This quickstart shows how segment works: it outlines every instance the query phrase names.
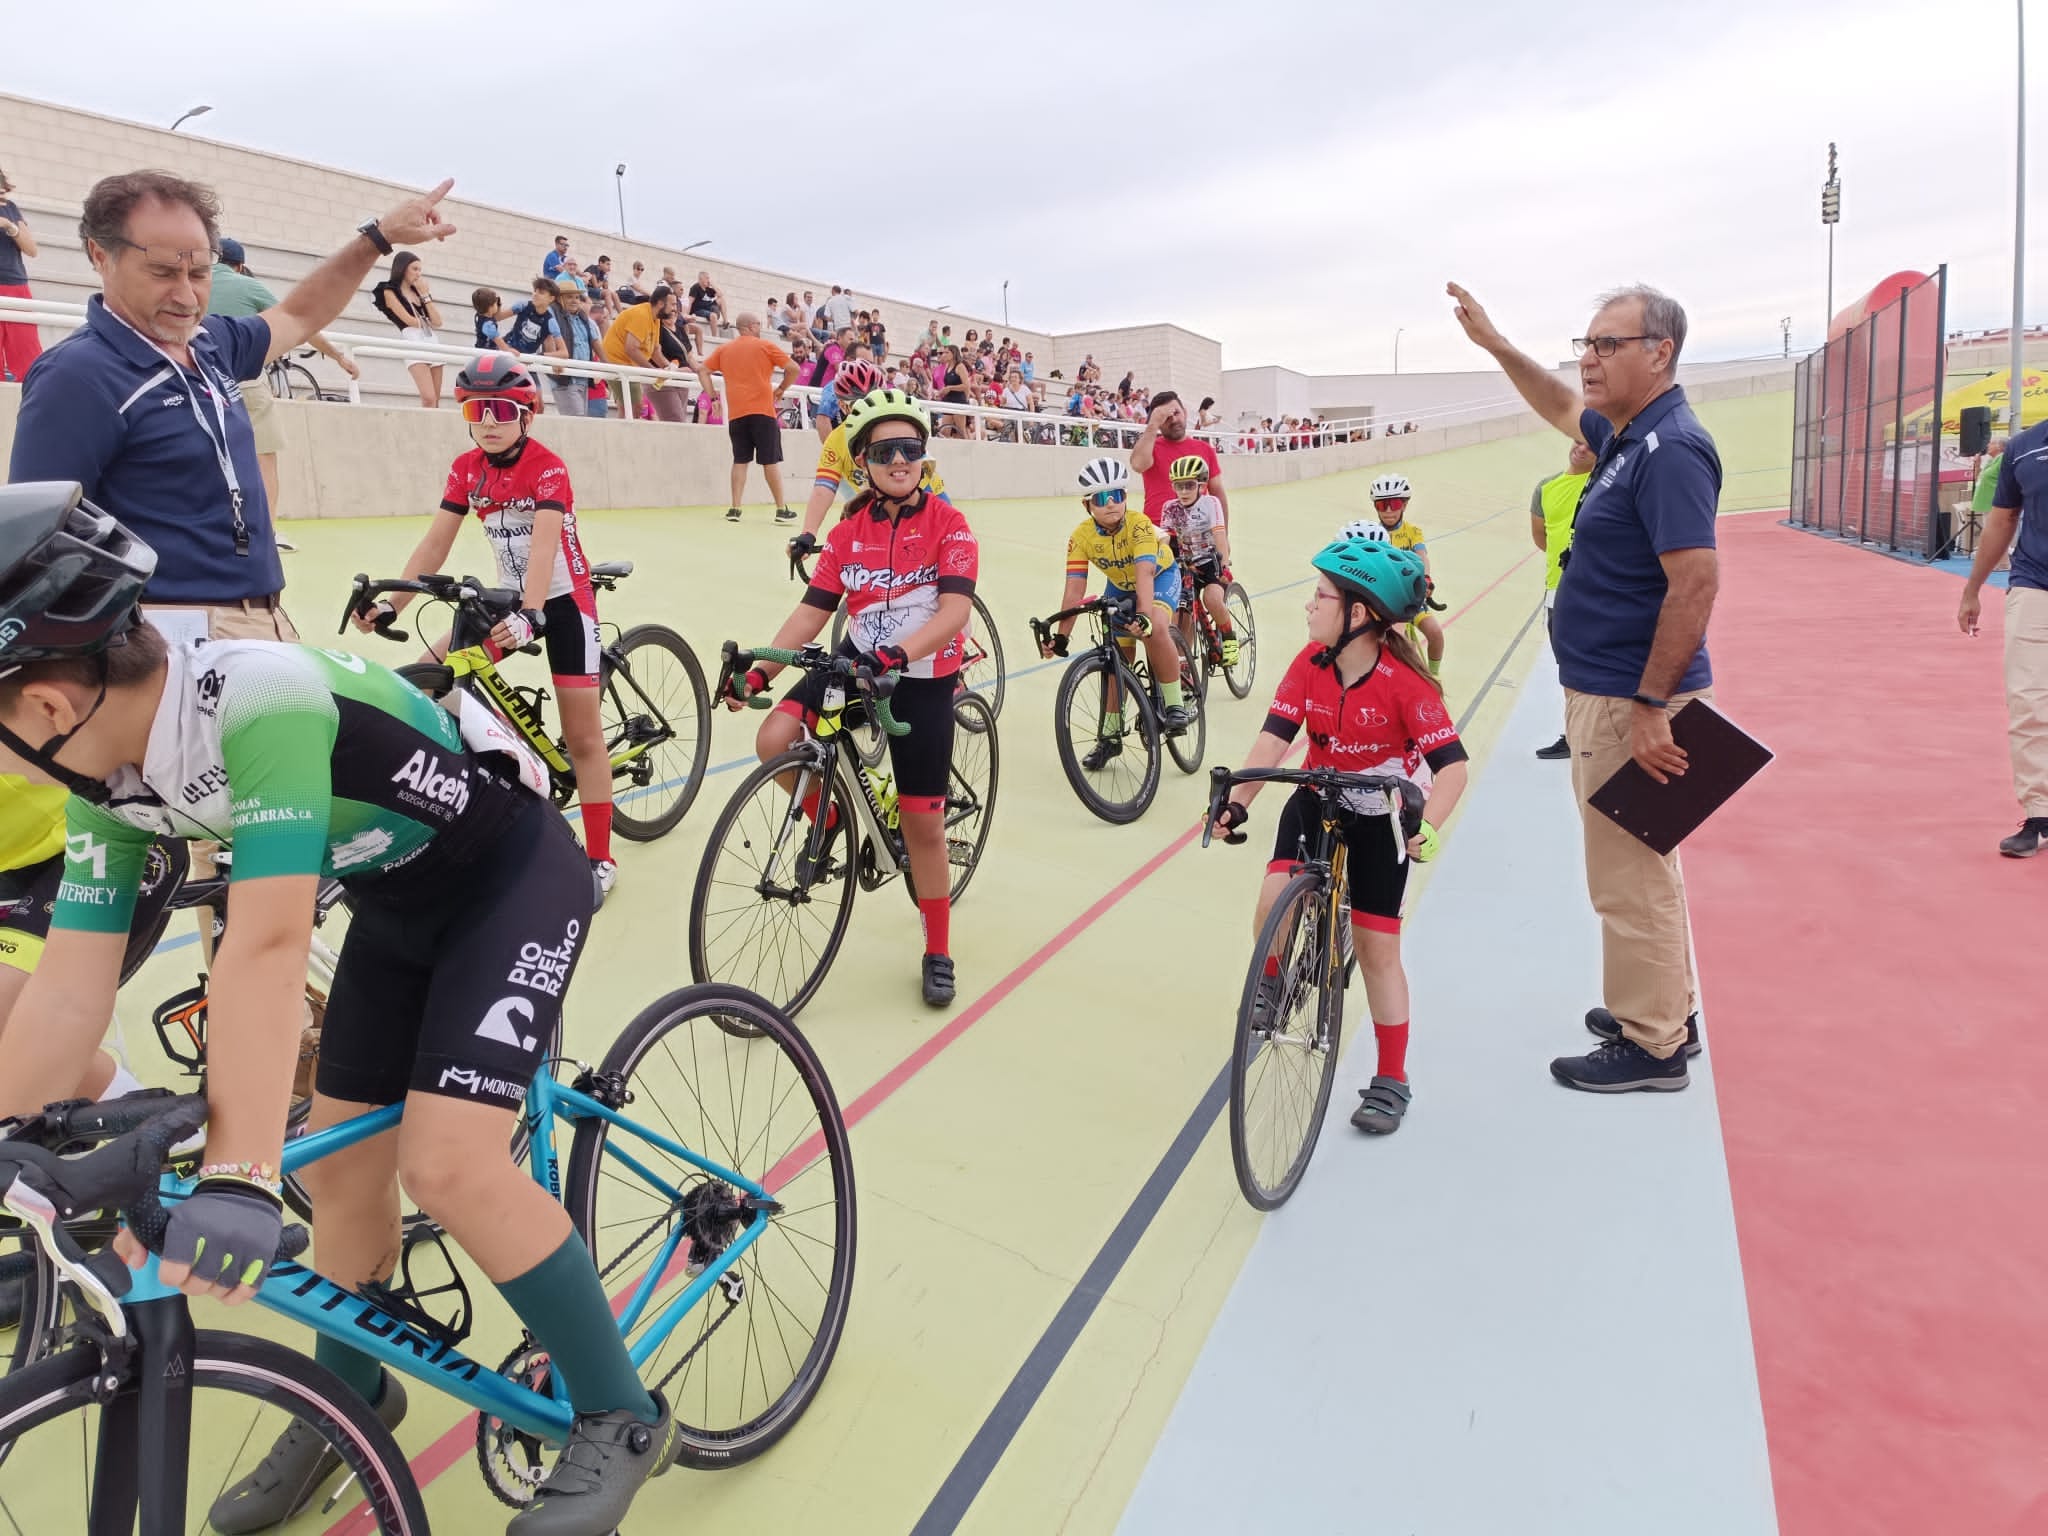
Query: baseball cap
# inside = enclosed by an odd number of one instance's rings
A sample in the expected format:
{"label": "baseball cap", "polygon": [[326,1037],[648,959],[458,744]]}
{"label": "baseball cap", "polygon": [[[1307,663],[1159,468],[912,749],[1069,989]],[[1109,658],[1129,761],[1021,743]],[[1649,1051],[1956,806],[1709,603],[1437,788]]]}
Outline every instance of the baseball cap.
{"label": "baseball cap", "polygon": [[231,266],[240,266],[246,264],[246,254],[240,242],[230,238],[222,237],[219,242],[219,249],[221,260]]}

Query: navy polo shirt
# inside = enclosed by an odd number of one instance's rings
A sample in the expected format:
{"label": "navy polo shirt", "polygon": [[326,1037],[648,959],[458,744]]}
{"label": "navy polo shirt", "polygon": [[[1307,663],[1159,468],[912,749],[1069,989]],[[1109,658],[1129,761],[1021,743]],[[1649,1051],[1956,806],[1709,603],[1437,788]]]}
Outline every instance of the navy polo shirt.
{"label": "navy polo shirt", "polygon": [[[249,419],[237,381],[258,379],[265,367],[271,332],[262,316],[207,316],[190,344],[197,371],[177,368],[94,295],[88,300],[86,324],[41,354],[24,380],[9,472],[9,481],[78,481],[87,497],[153,548],[159,561],[144,600],[165,603],[210,603],[271,596],[282,591],[284,580]],[[250,552],[237,555],[229,490],[214,444],[221,433],[213,402],[217,391],[226,406],[226,439],[241,491]],[[187,394],[196,387],[203,430]]]}
{"label": "navy polo shirt", "polygon": [[1996,507],[2018,509],[2021,513],[2017,540],[2012,552],[2009,586],[2048,591],[2048,421],[2018,432],[2010,439],[1997,479],[1993,502]]}
{"label": "navy polo shirt", "polygon": [[[1599,457],[1576,511],[1569,556],[1558,588],[1553,614],[1552,641],[1564,687],[1588,694],[1626,698],[1640,690],[1668,583],[1659,556],[1677,550],[1714,547],[1722,470],[1713,440],[1688,406],[1682,388],[1674,387],[1655,399],[1617,435],[1608,420],[1588,409],[1581,414],[1581,434]],[[1704,643],[1688,666],[1675,692],[1704,689],[1712,683],[1709,657]]]}

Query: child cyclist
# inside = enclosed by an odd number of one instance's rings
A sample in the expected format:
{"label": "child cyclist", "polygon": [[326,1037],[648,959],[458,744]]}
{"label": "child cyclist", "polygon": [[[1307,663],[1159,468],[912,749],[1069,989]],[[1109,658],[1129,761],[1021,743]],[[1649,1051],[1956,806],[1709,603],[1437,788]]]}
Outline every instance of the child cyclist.
{"label": "child cyclist", "polygon": [[[1168,470],[1174,497],[1163,510],[1164,527],[1179,558],[1185,601],[1190,585],[1212,618],[1220,637],[1223,664],[1228,668],[1237,664],[1238,646],[1224,597],[1230,579],[1230,552],[1223,504],[1208,489],[1210,473],[1207,461],[1192,453],[1175,459]],[[1192,649],[1196,635],[1192,604],[1188,604],[1181,628]]]}
{"label": "child cyclist", "polygon": [[[1412,499],[1412,489],[1406,477],[1388,473],[1375,479],[1370,492],[1375,513],[1389,543],[1395,548],[1414,552],[1420,559],[1425,577],[1430,577],[1430,561],[1423,533],[1415,524],[1406,520],[1406,510]],[[1440,675],[1445,638],[1441,623],[1425,608],[1413,621],[1426,646],[1428,671],[1432,678]]]}
{"label": "child cyclist", "polygon": [[[922,997],[932,1007],[953,1002],[957,981],[950,951],[950,866],[944,819],[954,724],[952,703],[978,565],[978,542],[958,508],[920,483],[932,425],[922,405],[902,391],[881,388],[853,402],[844,422],[852,455],[868,482],[827,536],[803,598],[771,642],[778,649],[798,649],[817,638],[844,599],[849,619],[839,655],[861,657],[874,674],[899,674],[890,709],[910,733],[888,738],[903,833],[923,924]],[[828,680],[808,674],[780,703],[757,732],[757,753],[763,762],[787,750],[817,718]],[[734,680],[730,708],[766,687],[780,668],[763,665]],[[819,814],[817,798],[805,810]]]}
{"label": "child cyclist", "polygon": [[[496,658],[542,638],[558,696],[564,742],[576,774],[586,848],[599,906],[617,881],[611,846],[612,770],[601,722],[598,686],[601,645],[595,599],[578,534],[568,470],[557,454],[529,435],[532,416],[540,411],[540,387],[522,362],[508,354],[477,358],[458,376],[454,392],[475,447],[453,461],[435,520],[403,567],[406,580],[442,569],[467,516],[475,514],[492,546],[501,583],[522,592],[522,608],[496,625],[487,643]],[[365,631],[409,605],[413,594],[397,593],[354,620]],[[445,654],[446,637],[431,647],[429,660]]]}
{"label": "child cyclist", "polygon": [[[1245,767],[1277,767],[1304,726],[1309,734],[1306,766],[1406,777],[1427,789],[1424,826],[1407,844],[1411,857],[1427,860],[1437,851],[1437,827],[1449,817],[1467,785],[1466,755],[1437,686],[1400,628],[1423,608],[1428,589],[1419,558],[1381,541],[1341,537],[1312,558],[1316,588],[1306,607],[1310,642],[1288,668]],[[1379,1135],[1397,1130],[1412,1098],[1405,1062],[1410,1020],[1409,991],[1400,956],[1400,923],[1408,864],[1396,858],[1384,817],[1400,812],[1375,791],[1348,808],[1345,836],[1353,950],[1364,981],[1378,1049],[1377,1069],[1351,1120],[1356,1128]],[[1316,795],[1303,787],[1282,808],[1252,930],[1258,935],[1320,811]],[[1243,826],[1261,783],[1237,784],[1215,823],[1224,832]],[[1276,957],[1269,957],[1259,1004],[1270,1013],[1280,1001]]]}
{"label": "child cyclist", "polygon": [[[1179,601],[1182,580],[1170,547],[1144,512],[1128,508],[1129,471],[1121,460],[1105,456],[1087,463],[1078,476],[1086,516],[1071,535],[1067,551],[1065,588],[1058,608],[1071,610],[1084,599],[1090,564],[1100,568],[1106,576],[1105,599],[1136,597],[1136,611],[1126,633],[1144,643],[1153,676],[1159,681],[1164,705],[1161,729],[1169,733],[1183,731],[1188,723],[1180,679],[1180,665],[1170,634]],[[1122,751],[1119,709],[1104,712],[1101,738],[1083,760],[1084,768],[1096,772]],[[1065,656],[1076,619],[1069,616],[1040,651],[1045,657]]]}

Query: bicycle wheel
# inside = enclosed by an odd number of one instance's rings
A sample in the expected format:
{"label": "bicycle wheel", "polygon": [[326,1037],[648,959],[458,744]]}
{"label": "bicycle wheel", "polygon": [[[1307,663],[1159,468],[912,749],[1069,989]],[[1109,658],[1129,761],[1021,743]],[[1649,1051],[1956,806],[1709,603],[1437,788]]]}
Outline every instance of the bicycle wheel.
{"label": "bicycle wheel", "polygon": [[[843,941],[855,897],[854,813],[846,783],[834,773],[828,806],[834,814],[818,865],[800,882],[797,864],[806,855],[813,825],[802,804],[818,792],[820,775],[807,754],[793,750],[761,764],[739,787],[711,830],[693,891],[688,928],[689,958],[693,980],[742,986],[766,996],[794,1015],[815,993]],[[790,789],[777,783],[778,776],[794,776]]]}
{"label": "bicycle wheel", "polygon": [[[757,1457],[785,1434],[816,1395],[839,1342],[850,1297],[856,1238],[854,1183],[846,1128],[820,1060],[789,1017],[757,995],[730,987],[696,985],[651,1003],[618,1037],[599,1069],[626,1082],[630,1110],[646,1114],[654,1130],[770,1190],[778,1205],[760,1235],[645,1360],[643,1377],[667,1393],[682,1436],[681,1460],[694,1467],[721,1468]],[[624,1297],[660,1262],[664,1269],[641,1316],[651,1320],[740,1234],[749,1218],[733,1186],[604,1120],[579,1122],[571,1150],[564,1201],[612,1296]],[[671,1259],[664,1242],[680,1225],[688,1245]],[[643,1168],[679,1192],[673,1197],[641,1172]]]}
{"label": "bicycle wheel", "polygon": [[[207,1510],[223,1491],[254,1471],[273,1443],[296,1419],[323,1438],[340,1465],[315,1494],[316,1530],[343,1521],[349,1530],[421,1536],[430,1531],[421,1497],[403,1452],[369,1407],[328,1370],[276,1343],[235,1334],[198,1330],[190,1363],[193,1397],[185,1511],[165,1526],[190,1532],[211,1529]],[[94,1397],[102,1360],[98,1349],[80,1343],[0,1380],[0,1442],[20,1447],[0,1497],[0,1524],[13,1531],[77,1532],[132,1529],[136,1468],[100,1467],[97,1455],[103,1420],[135,1412],[136,1394],[132,1381],[104,1408]],[[102,1499],[126,1497],[128,1511],[89,1510],[97,1479]],[[319,1499],[339,1494],[344,1502],[323,1515]],[[179,1512],[152,1509],[146,1513],[159,1518]]]}
{"label": "bicycle wheel", "polygon": [[682,636],[663,625],[637,625],[604,651],[599,685],[601,718],[607,746],[615,761],[622,750],[636,746],[643,750],[614,772],[614,828],[626,839],[645,842],[668,833],[686,813],[700,789],[708,762],[711,720],[708,690],[698,659]]}
{"label": "bicycle wheel", "polygon": [[1167,735],[1166,742],[1170,755],[1184,774],[1199,772],[1206,748],[1206,687],[1201,666],[1184,636],[1175,628],[1171,632],[1180,667],[1180,676],[1185,710],[1189,718],[1188,726],[1179,735]]}
{"label": "bicycle wheel", "polygon": [[993,708],[981,694],[967,693],[954,700],[955,725],[946,802],[944,813],[949,863],[952,868],[949,897],[957,902],[977,869],[990,832],[998,785],[999,753]]}
{"label": "bicycle wheel", "polygon": [[991,721],[999,717],[1006,693],[1006,668],[1000,635],[992,616],[978,593],[970,596],[971,610],[965,660],[959,675],[965,687],[987,701]]}
{"label": "bicycle wheel", "polygon": [[[1254,949],[1241,998],[1231,1060],[1229,1123],[1233,1160],[1240,1189],[1253,1208],[1270,1211],[1289,1199],[1308,1166],[1332,1091],[1341,1030],[1341,982],[1327,964],[1327,877],[1306,871],[1290,879],[1270,912]],[[1256,1007],[1268,956],[1277,960],[1277,995],[1268,1018],[1259,1018]]]}
{"label": "bicycle wheel", "polygon": [[[1113,674],[1100,649],[1081,655],[1064,673],[1056,700],[1055,735],[1062,768],[1083,805],[1099,818],[1117,825],[1133,822],[1148,808],[1157,790],[1160,774],[1158,726],[1146,688],[1127,664],[1118,661]],[[1118,723],[1113,727],[1106,723],[1112,679],[1119,691]],[[1112,752],[1099,769],[1087,768],[1083,759],[1105,747]]]}
{"label": "bicycle wheel", "polygon": [[1250,596],[1239,582],[1232,582],[1226,590],[1225,603],[1238,644],[1238,660],[1235,665],[1225,668],[1225,680],[1233,696],[1240,699],[1245,698],[1251,691],[1256,670],[1256,634]]}
{"label": "bicycle wheel", "polygon": [[273,391],[281,398],[299,401],[319,401],[321,394],[317,381],[307,368],[295,362],[282,362],[273,365],[271,376]]}
{"label": "bicycle wheel", "polygon": [[[9,1377],[47,1355],[54,1343],[67,1306],[56,1283],[55,1269],[41,1252],[32,1229],[8,1216],[0,1216],[0,1359]],[[112,1239],[113,1224],[110,1220],[97,1242],[81,1237],[85,1245],[92,1248]],[[0,1463],[12,1448],[0,1440]]]}

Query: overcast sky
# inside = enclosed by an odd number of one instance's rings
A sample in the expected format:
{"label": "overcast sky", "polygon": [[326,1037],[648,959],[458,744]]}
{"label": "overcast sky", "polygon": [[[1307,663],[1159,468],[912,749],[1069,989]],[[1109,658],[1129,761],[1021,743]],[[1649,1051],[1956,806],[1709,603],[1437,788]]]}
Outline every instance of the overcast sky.
{"label": "overcast sky", "polygon": [[[1015,322],[1055,332],[1168,319],[1222,340],[1226,367],[1278,362],[1313,372],[1385,371],[1400,327],[1403,370],[1484,366],[1451,321],[1443,281],[1465,282],[1527,351],[1558,360],[1602,287],[1642,279],[1668,289],[1687,305],[1698,360],[1778,351],[1784,315],[1801,350],[1822,335],[1827,243],[1817,215],[1828,140],[1841,144],[1844,214],[1835,249],[1838,309],[1889,272],[1949,262],[1951,327],[1998,326],[2010,312],[2013,175],[2013,0],[1469,0],[1421,4],[1360,0],[861,7],[804,1],[671,12],[667,5],[328,0],[318,6],[101,1],[86,11],[14,4],[0,28],[8,91],[165,125],[191,104],[215,109],[188,131],[419,185],[453,174],[461,195],[603,228],[615,227],[613,164],[628,161],[627,217],[634,234],[678,244],[709,237],[718,256],[971,313],[999,315],[1005,278]],[[2048,254],[2048,103],[2040,86],[2048,6],[2034,0],[2031,318]]]}

